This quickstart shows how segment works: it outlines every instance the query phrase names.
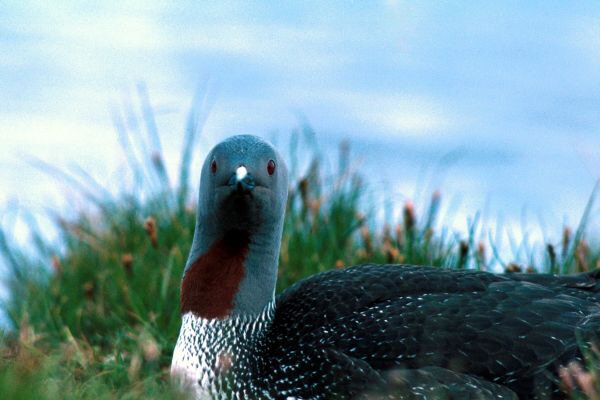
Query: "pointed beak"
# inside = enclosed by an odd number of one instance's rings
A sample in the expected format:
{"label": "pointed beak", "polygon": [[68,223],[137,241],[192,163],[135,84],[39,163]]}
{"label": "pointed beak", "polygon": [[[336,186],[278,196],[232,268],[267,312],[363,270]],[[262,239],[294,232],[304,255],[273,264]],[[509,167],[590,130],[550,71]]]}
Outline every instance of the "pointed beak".
{"label": "pointed beak", "polygon": [[242,165],[237,168],[235,172],[231,177],[228,182],[228,186],[235,186],[238,193],[248,193],[252,191],[256,185],[254,179],[251,174],[247,171],[246,167]]}

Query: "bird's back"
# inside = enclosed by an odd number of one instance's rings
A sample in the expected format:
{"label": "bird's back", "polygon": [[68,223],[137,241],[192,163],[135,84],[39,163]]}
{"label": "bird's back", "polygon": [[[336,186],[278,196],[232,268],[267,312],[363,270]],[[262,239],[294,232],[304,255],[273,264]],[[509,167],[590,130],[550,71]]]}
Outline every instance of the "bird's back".
{"label": "bird's back", "polygon": [[[596,273],[567,276],[511,274],[499,275],[482,272],[401,265],[366,265],[319,274],[295,284],[277,298],[276,311],[265,352],[306,374],[316,373],[315,379],[323,382],[323,374],[348,375],[348,388],[339,390],[360,390],[361,385],[385,379],[385,372],[405,368],[440,367],[506,385],[522,396],[531,397],[537,392],[541,397],[556,390],[556,386],[545,372],[549,370],[554,373],[556,366],[580,356],[574,330],[586,317],[600,312],[600,288]],[[320,360],[322,369],[312,365],[300,366],[305,359]]]}

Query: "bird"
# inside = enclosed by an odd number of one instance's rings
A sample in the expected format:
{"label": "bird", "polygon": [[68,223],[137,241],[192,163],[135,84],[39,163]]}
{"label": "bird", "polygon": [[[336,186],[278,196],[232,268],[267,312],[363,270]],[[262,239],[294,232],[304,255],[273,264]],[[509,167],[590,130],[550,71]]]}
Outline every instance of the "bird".
{"label": "bird", "polygon": [[447,399],[563,399],[556,370],[574,360],[582,360],[582,348],[600,332],[600,270],[570,275],[532,274],[499,274],[465,269],[457,270],[413,265],[367,264],[322,272],[301,280],[277,295],[275,291],[289,182],[286,163],[274,146],[256,135],[235,135],[217,144],[206,156],[201,172],[195,232],[181,283],[180,303],[182,322],[171,363],[171,375],[197,398],[326,399],[334,398]]}

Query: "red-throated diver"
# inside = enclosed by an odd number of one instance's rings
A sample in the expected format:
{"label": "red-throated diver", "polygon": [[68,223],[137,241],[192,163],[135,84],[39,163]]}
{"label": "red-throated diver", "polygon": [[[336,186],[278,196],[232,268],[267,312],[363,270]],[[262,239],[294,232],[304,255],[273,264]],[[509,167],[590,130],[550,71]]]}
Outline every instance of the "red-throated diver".
{"label": "red-throated diver", "polygon": [[401,265],[365,265],[318,274],[300,282],[274,297],[288,185],[287,169],[282,158],[270,144],[257,137],[244,135],[228,139],[211,150],[202,169],[195,235],[181,286],[182,326],[173,357],[172,373],[190,386],[196,397],[300,399],[357,398],[367,393],[401,399],[450,398],[558,398],[562,396],[555,378],[558,366],[581,357],[578,339],[599,331],[600,289],[598,271],[570,276],[510,274],[500,275],[482,272]]}

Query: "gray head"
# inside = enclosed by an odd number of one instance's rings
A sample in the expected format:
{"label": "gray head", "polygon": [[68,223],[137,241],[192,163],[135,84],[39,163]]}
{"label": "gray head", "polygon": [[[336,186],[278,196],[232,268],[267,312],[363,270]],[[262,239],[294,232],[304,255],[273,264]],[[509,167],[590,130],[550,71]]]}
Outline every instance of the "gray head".
{"label": "gray head", "polygon": [[191,311],[205,318],[226,318],[233,314],[252,314],[260,312],[273,297],[288,188],[287,168],[283,159],[271,144],[257,136],[242,135],[232,137],[220,143],[211,150],[202,167],[196,229],[182,284],[182,312]]}
{"label": "gray head", "polygon": [[269,229],[280,221],[285,210],[288,185],[287,169],[284,161],[272,145],[259,137],[248,135],[241,135],[232,137],[218,144],[207,156],[202,169],[197,219],[208,222],[221,233],[233,229],[243,229],[254,233],[261,230]]}

